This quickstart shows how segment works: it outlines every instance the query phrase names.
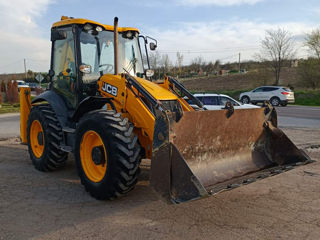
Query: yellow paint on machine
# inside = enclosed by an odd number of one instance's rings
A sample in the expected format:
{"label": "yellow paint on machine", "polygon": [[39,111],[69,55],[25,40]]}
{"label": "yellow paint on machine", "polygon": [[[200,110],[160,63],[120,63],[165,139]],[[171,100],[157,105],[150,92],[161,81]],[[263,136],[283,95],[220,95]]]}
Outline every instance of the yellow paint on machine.
{"label": "yellow paint on machine", "polygon": [[[52,28],[68,25],[75,24],[83,25],[87,23],[88,23],[100,26],[104,28],[104,29],[108,31],[112,31],[114,30],[114,26],[102,24],[98,22],[86,19],[80,18],[71,18],[64,16],[62,16],[60,21],[57,22],[52,25]],[[140,32],[137,28],[125,27],[118,27],[118,32],[134,31],[139,33]]]}
{"label": "yellow paint on machine", "polygon": [[27,144],[27,123],[31,108],[31,95],[30,88],[26,87],[22,87],[21,89],[20,87],[20,136],[22,143]]}

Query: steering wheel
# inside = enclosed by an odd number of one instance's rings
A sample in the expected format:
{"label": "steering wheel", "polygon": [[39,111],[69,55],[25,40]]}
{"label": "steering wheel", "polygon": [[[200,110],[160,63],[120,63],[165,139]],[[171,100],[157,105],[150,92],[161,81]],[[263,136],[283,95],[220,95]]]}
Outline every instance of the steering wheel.
{"label": "steering wheel", "polygon": [[102,71],[105,71],[111,73],[109,72],[113,71],[114,67],[112,64],[102,64],[98,66],[100,67],[99,68],[106,66],[106,69],[102,69]]}

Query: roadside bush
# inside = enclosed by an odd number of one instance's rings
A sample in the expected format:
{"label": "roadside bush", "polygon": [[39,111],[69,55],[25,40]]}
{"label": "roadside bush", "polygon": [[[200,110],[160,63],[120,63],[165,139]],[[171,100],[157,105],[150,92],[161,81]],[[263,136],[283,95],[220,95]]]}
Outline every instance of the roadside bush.
{"label": "roadside bush", "polygon": [[2,80],[1,85],[1,93],[5,93],[6,91],[6,87],[4,81],[5,80]]}
{"label": "roadside bush", "polygon": [[310,58],[306,60],[303,60],[299,65],[298,72],[301,80],[301,84],[305,87],[310,87],[314,89],[319,88],[320,86],[320,59]]}
{"label": "roadside bush", "polygon": [[298,90],[300,91],[295,91],[295,104],[300,105],[318,106],[320,106],[320,90]]}
{"label": "roadside bush", "polygon": [[19,102],[19,97],[17,83],[15,80],[13,83],[10,81],[8,81],[7,86],[6,93],[7,101],[10,103],[15,103]]}

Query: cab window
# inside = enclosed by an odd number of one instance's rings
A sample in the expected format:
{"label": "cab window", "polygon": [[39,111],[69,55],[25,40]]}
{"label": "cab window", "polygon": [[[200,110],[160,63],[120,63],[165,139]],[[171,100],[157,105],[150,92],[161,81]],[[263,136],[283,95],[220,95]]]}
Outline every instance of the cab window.
{"label": "cab window", "polygon": [[231,102],[233,106],[239,106],[239,104],[233,100],[227,97],[220,97],[220,105],[224,105],[223,106],[227,103],[225,102]]}
{"label": "cab window", "polygon": [[196,97],[199,101],[203,103],[203,97],[199,96],[196,96]]}
{"label": "cab window", "polygon": [[252,91],[254,92],[263,92],[263,88],[258,88],[254,90]]}
{"label": "cab window", "polygon": [[269,92],[279,89],[275,87],[266,87],[262,89],[264,90],[262,91],[267,92]]}
{"label": "cab window", "polygon": [[202,101],[204,105],[219,105],[218,102],[218,97],[214,96],[205,96]]}

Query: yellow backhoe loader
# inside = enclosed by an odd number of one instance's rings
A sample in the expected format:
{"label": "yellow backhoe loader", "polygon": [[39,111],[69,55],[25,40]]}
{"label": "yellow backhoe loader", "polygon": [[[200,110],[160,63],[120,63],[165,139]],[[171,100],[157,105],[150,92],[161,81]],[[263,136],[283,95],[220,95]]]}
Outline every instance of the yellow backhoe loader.
{"label": "yellow backhoe loader", "polygon": [[[139,165],[143,157],[151,159],[150,184],[157,193],[170,202],[179,203],[204,197],[286,171],[302,164],[310,163],[310,159],[293,144],[277,126],[276,111],[269,104],[266,108],[235,110],[229,102],[223,111],[206,111],[200,101],[195,98],[177,81],[171,77],[167,77],[160,83],[151,80],[152,70],[144,69],[144,65],[149,65],[147,49],[153,50],[158,46],[155,39],[141,35],[137,28],[118,27],[118,19],[115,17],[113,26],[101,24],[90,20],[72,18],[63,16],[60,21],[53,24],[51,31],[52,50],[49,74],[50,82],[48,90],[30,101],[30,89],[20,90],[21,112],[21,141],[27,144],[30,157],[35,168],[41,171],[51,171],[63,167],[70,152],[74,154],[79,176],[86,190],[96,199],[114,199],[127,193],[134,188],[139,172]],[[147,63],[142,62],[141,45],[145,48]],[[190,101],[197,106],[197,111],[188,104],[186,100]]]}

